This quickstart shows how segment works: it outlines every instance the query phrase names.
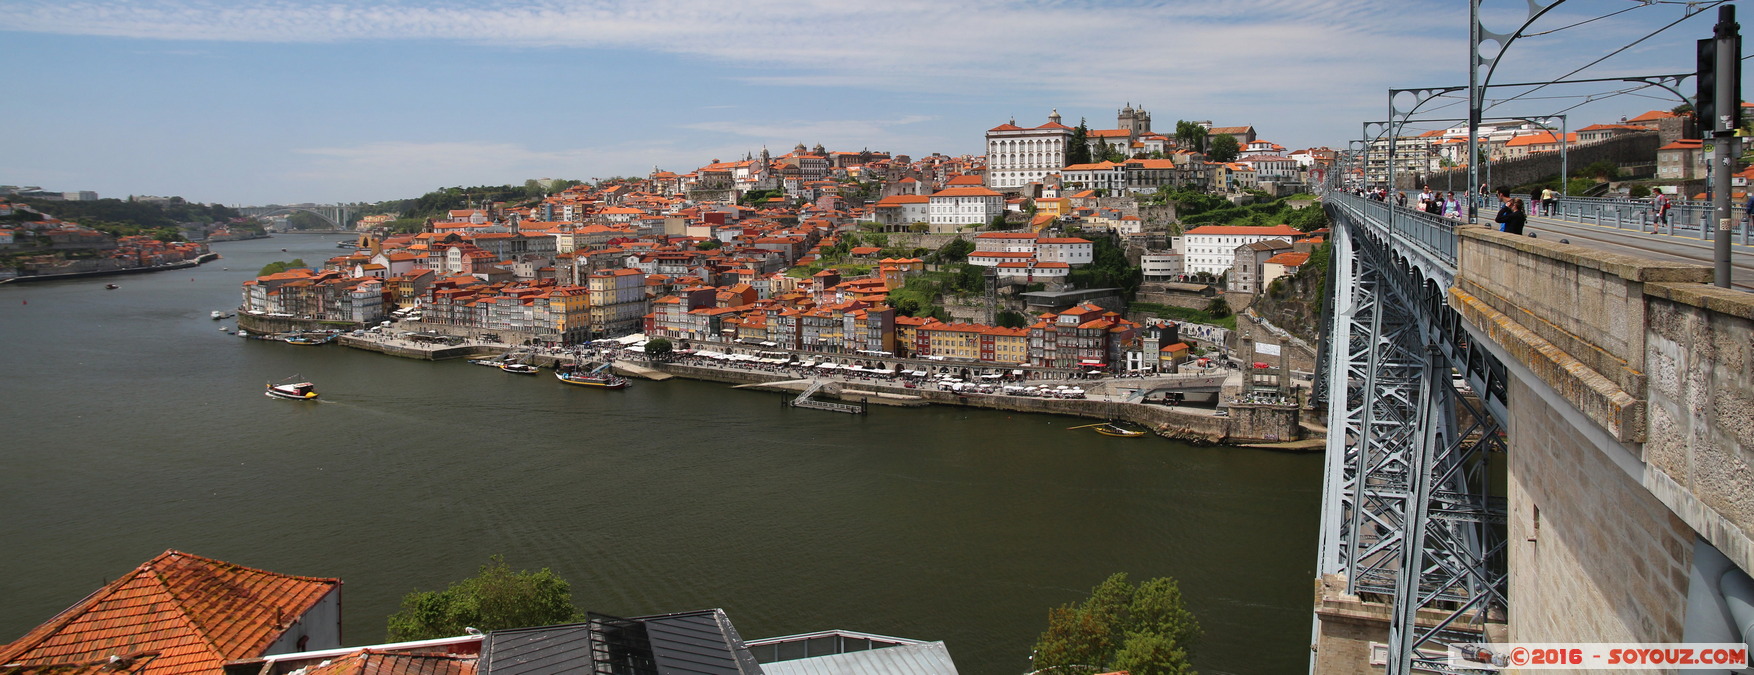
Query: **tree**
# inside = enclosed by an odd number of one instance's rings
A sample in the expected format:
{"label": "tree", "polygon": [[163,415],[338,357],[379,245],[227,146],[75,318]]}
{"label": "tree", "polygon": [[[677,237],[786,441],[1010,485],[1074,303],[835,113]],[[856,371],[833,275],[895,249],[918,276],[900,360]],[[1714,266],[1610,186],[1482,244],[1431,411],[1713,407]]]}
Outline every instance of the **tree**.
{"label": "tree", "polygon": [[1065,161],[1067,165],[1091,163],[1091,154],[1088,142],[1088,128],[1086,122],[1081,118],[1079,125],[1074,128],[1066,150]]}
{"label": "tree", "polygon": [[662,337],[649,340],[644,347],[645,354],[652,359],[661,361],[666,359],[672,354],[674,347],[671,341]]}
{"label": "tree", "polygon": [[998,213],[990,221],[988,225],[988,229],[993,230],[1005,230],[1008,226],[1006,213]]}
{"label": "tree", "polygon": [[696,249],[705,251],[719,249],[722,245],[720,241],[712,239],[708,239],[697,244]]}
{"label": "tree", "polygon": [[1043,671],[1094,672],[1125,670],[1134,675],[1179,675],[1192,673],[1191,648],[1202,632],[1196,618],[1187,608],[1176,581],[1166,577],[1152,579],[1134,587],[1123,573],[1116,573],[1093,589],[1089,598],[1079,605],[1067,604],[1049,611],[1048,629],[1038,637],[1034,652],[1034,667]]}
{"label": "tree", "polygon": [[1185,149],[1201,152],[1206,150],[1208,130],[1203,125],[1190,121],[1182,120],[1177,122],[1175,136],[1178,145]]}
{"label": "tree", "polygon": [[1234,160],[1240,152],[1240,145],[1233,135],[1222,134],[1211,140],[1210,147],[1207,154],[1210,161],[1219,162],[1229,162]]}
{"label": "tree", "polygon": [[512,570],[502,556],[497,555],[481,567],[477,576],[454,583],[442,591],[415,591],[403,596],[401,610],[388,618],[388,639],[392,641],[411,641],[464,635],[467,627],[484,631],[575,622],[583,618],[583,613],[573,605],[569,584],[546,568],[536,572]]}
{"label": "tree", "polygon": [[1006,328],[1022,328],[1027,326],[1029,322],[1026,316],[1013,310],[1006,309],[999,312],[995,319],[998,326]]}
{"label": "tree", "polygon": [[269,263],[259,270],[258,276],[265,276],[282,272],[292,269],[298,269],[307,267],[306,263],[300,258],[296,258],[290,261],[278,261]]}

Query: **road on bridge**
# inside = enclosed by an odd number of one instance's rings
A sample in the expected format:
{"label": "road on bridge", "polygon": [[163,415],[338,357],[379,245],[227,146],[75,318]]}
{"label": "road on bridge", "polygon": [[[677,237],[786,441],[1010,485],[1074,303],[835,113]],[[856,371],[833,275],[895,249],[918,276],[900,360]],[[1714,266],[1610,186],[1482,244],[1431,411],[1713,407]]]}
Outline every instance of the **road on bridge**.
{"label": "road on bridge", "polygon": [[[1666,261],[1696,262],[1711,267],[1714,255],[1712,242],[1678,235],[1650,234],[1645,231],[1571,222],[1545,217],[1530,217],[1525,230],[1538,233],[1540,238],[1555,241],[1565,239],[1574,244],[1625,254]],[[1754,247],[1732,241],[1731,261],[1732,265],[1732,287],[1745,291],[1754,291]]]}

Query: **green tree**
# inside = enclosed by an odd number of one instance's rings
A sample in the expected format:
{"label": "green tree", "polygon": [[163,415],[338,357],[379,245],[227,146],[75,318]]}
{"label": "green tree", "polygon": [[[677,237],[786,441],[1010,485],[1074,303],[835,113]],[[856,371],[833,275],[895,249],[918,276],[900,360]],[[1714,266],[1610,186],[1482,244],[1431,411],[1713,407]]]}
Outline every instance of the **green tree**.
{"label": "green tree", "polygon": [[1208,160],[1216,162],[1229,162],[1234,160],[1240,152],[1240,145],[1234,136],[1227,134],[1222,134],[1211,140],[1208,152]]}
{"label": "green tree", "polygon": [[473,577],[452,584],[443,591],[414,591],[403,597],[400,611],[388,618],[388,640],[405,641],[461,636],[468,627],[486,631],[574,622],[583,618],[583,614],[572,602],[569,584],[546,568],[536,572],[512,570],[503,557],[496,555]]}
{"label": "green tree", "polygon": [[1048,629],[1038,637],[1033,656],[1035,668],[1046,671],[1091,672],[1126,670],[1135,675],[1180,675],[1192,673],[1191,650],[1202,632],[1197,620],[1188,608],[1176,582],[1169,578],[1154,578],[1134,587],[1123,573],[1116,573],[1097,586],[1082,604],[1067,604],[1049,611]]}
{"label": "green tree", "polygon": [[644,347],[645,354],[652,359],[661,361],[667,359],[672,353],[674,349],[674,345],[669,339],[660,337],[649,340]]}
{"label": "green tree", "polygon": [[1086,122],[1081,118],[1079,125],[1074,128],[1066,150],[1065,161],[1067,165],[1091,163],[1091,157],[1088,141],[1088,128]]}
{"label": "green tree", "polygon": [[700,242],[696,247],[699,250],[714,250],[720,248],[722,245],[720,241],[712,239]]}
{"label": "green tree", "polygon": [[944,244],[936,253],[937,262],[941,264],[960,262],[966,259],[975,247],[973,243],[965,239],[958,237]]}
{"label": "green tree", "polygon": [[306,263],[300,258],[296,258],[290,261],[278,261],[269,263],[259,270],[258,276],[263,276],[280,273],[292,269],[298,269],[307,267]]}
{"label": "green tree", "polygon": [[1003,230],[1008,227],[1007,218],[1005,213],[998,213],[990,221],[988,225],[988,230]]}
{"label": "green tree", "polygon": [[1013,310],[1006,309],[999,312],[995,318],[995,320],[998,326],[1008,328],[1021,328],[1026,327],[1029,323],[1028,317],[1020,313]]}
{"label": "green tree", "polygon": [[1200,152],[1204,152],[1206,148],[1208,130],[1202,125],[1193,121],[1179,120],[1176,125],[1175,139],[1181,148]]}

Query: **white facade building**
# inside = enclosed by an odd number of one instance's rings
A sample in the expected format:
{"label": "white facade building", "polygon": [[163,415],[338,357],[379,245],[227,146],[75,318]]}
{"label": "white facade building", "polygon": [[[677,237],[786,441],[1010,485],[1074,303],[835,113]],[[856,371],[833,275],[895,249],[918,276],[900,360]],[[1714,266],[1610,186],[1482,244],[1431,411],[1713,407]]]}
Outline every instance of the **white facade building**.
{"label": "white facade building", "polygon": [[931,195],[928,208],[931,225],[939,226],[985,225],[1004,212],[1004,199],[1000,193],[981,187],[957,187],[945,189]]}
{"label": "white facade building", "polygon": [[1290,243],[1304,233],[1286,224],[1270,227],[1230,226],[1203,226],[1188,230],[1178,241],[1178,248],[1184,255],[1185,274],[1209,273],[1216,276],[1229,271],[1235,263],[1235,251],[1240,246],[1270,239],[1279,239]]}
{"label": "white facade building", "polygon": [[1066,149],[1073,134],[1073,129],[1062,124],[1057,109],[1050,114],[1048,123],[1034,128],[1019,127],[1012,121],[989,130],[986,134],[988,163],[986,175],[987,185],[997,188],[1018,187],[1042,180],[1065,165]]}

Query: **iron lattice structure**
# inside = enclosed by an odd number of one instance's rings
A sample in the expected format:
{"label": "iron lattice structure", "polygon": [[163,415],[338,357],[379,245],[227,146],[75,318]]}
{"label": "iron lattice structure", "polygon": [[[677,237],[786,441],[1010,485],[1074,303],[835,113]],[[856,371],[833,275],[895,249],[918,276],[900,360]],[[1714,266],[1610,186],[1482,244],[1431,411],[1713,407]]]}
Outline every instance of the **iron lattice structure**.
{"label": "iron lattice structure", "polygon": [[1348,593],[1392,599],[1389,673],[1410,673],[1415,668],[1443,671],[1443,648],[1454,641],[1479,642],[1487,621],[1502,620],[1507,605],[1503,499],[1491,495],[1488,469],[1493,456],[1503,451],[1505,368],[1474,343],[1444,295],[1454,279],[1454,222],[1360,197],[1331,192],[1326,202],[1333,218],[1334,303],[1329,318],[1325,366],[1329,399],[1329,438],[1318,572],[1344,575]]}

